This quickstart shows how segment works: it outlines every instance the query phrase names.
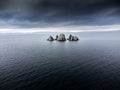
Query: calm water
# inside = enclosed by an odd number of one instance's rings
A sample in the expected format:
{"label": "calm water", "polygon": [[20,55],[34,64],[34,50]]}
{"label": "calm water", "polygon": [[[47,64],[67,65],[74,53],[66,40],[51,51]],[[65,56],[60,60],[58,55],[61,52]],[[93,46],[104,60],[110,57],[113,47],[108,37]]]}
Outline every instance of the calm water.
{"label": "calm water", "polygon": [[[0,34],[0,90],[86,90],[84,89],[93,90],[120,90],[120,84],[119,86],[120,80],[120,40],[119,33],[114,33],[116,34],[110,33],[98,33],[100,34],[94,33],[72,33],[80,38],[80,41],[76,42],[70,42],[68,41],[64,42],[60,42],[56,41],[52,42],[46,41],[47,37],[50,35],[56,36],[56,33],[41,33],[39,34]],[[68,33],[65,34],[68,36]]]}

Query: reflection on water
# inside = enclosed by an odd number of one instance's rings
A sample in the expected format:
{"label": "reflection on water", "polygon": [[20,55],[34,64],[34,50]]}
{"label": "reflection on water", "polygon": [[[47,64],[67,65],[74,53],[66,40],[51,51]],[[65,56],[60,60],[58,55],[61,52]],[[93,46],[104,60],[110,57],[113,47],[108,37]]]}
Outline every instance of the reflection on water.
{"label": "reflection on water", "polygon": [[[108,39],[108,36],[104,41],[103,36],[101,40],[97,38],[96,34],[91,35],[92,39],[85,36],[89,34],[74,33],[78,36],[81,37],[79,42],[70,42],[68,41],[64,42],[60,42],[56,41],[52,42],[46,41],[46,39],[50,34],[46,33],[42,33],[40,34],[2,34],[0,37],[0,90],[12,90],[16,89],[25,90],[31,90],[29,89],[36,90],[36,89],[43,90],[76,90],[84,89],[93,90],[107,90],[105,89],[119,90],[120,74],[120,44],[120,40],[113,39]],[[56,33],[52,33],[52,35],[56,35]],[[68,33],[65,34],[68,36]]]}

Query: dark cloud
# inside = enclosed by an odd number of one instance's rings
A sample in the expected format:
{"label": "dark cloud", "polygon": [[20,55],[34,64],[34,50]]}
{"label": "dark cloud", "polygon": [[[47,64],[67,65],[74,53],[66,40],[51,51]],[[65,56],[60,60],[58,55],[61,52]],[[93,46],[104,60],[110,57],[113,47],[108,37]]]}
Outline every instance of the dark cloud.
{"label": "dark cloud", "polygon": [[[119,21],[120,9],[120,1],[118,0],[0,0],[0,20],[11,21],[13,21],[8,23],[14,25],[15,25],[23,27],[37,27],[53,25],[57,25],[63,23],[62,25],[67,22],[69,26],[70,25],[74,24],[75,25],[99,25],[112,24],[116,24],[120,23]],[[112,23],[111,21],[112,19]]]}
{"label": "dark cloud", "polygon": [[8,10],[11,9],[15,10],[16,9],[20,9],[24,11],[24,10],[28,11],[27,10],[32,12],[35,11],[39,12],[43,11],[43,12],[47,11],[45,12],[50,12],[54,11],[64,13],[68,13],[68,12],[72,14],[75,12],[77,13],[86,12],[86,13],[89,12],[99,11],[107,8],[115,8],[113,7],[119,8],[120,4],[120,1],[118,0],[0,0],[0,9]]}
{"label": "dark cloud", "polygon": [[78,14],[91,13],[98,12],[105,9],[117,7],[120,5],[120,1],[116,0],[39,0],[38,2],[33,4],[33,8],[38,11],[42,11],[51,12],[49,11],[53,12],[51,11],[59,12],[63,14],[67,14],[71,15],[74,14]]}

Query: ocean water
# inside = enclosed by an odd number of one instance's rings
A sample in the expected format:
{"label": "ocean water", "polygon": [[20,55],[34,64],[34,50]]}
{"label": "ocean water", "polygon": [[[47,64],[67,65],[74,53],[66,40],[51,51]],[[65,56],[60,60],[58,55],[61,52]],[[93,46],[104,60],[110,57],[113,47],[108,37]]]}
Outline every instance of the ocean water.
{"label": "ocean water", "polygon": [[93,90],[120,90],[120,36],[119,32],[114,32],[116,33],[110,32],[97,32],[91,33],[87,32],[89,33],[65,33],[67,37],[70,34],[77,35],[80,39],[80,40],[76,42],[72,42],[68,41],[64,42],[52,41],[54,42],[46,41],[49,35],[53,35],[55,38],[56,33],[44,33],[22,34],[0,34],[0,90],[86,90],[84,89]]}

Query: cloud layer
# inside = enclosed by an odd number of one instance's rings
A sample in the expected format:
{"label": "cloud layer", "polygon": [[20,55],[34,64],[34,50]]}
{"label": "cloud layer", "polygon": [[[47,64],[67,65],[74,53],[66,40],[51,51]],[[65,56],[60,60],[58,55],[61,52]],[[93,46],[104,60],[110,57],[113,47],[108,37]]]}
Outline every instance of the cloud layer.
{"label": "cloud layer", "polygon": [[76,26],[78,26],[76,27],[85,25],[88,26],[93,26],[97,25],[101,26],[106,25],[117,25],[120,23],[119,19],[120,11],[120,1],[118,0],[0,0],[0,28],[5,28],[9,27],[18,28],[32,28],[51,27],[57,27]]}

